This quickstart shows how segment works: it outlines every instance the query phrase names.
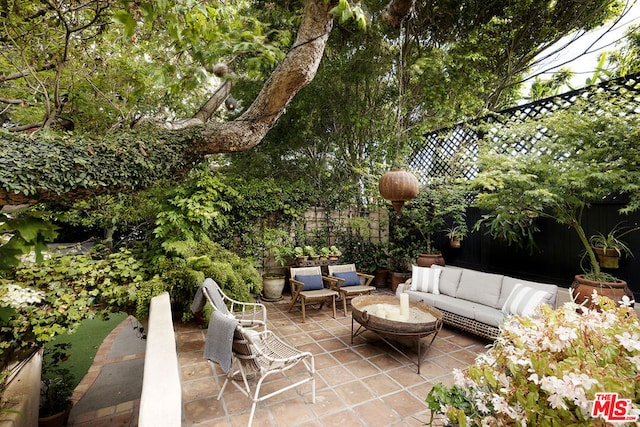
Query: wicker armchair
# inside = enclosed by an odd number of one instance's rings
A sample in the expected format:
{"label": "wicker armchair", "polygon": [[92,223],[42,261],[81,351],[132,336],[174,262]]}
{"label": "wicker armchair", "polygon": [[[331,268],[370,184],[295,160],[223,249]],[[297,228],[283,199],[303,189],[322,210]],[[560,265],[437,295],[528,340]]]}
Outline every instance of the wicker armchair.
{"label": "wicker armchair", "polygon": [[306,304],[310,305],[319,304],[319,310],[326,302],[331,302],[334,319],[336,316],[335,298],[340,294],[333,289],[336,285],[336,279],[323,276],[319,265],[313,267],[294,267],[290,268],[290,283],[292,294],[292,299],[289,308],[290,312],[295,305],[300,305],[304,323],[306,320]]}
{"label": "wicker armchair", "polygon": [[342,265],[328,265],[328,275],[336,280],[335,285],[333,289],[339,292],[342,303],[345,316],[347,311],[347,300],[357,296],[371,294],[376,288],[370,285],[374,277],[373,275],[357,272],[355,264],[344,264]]}

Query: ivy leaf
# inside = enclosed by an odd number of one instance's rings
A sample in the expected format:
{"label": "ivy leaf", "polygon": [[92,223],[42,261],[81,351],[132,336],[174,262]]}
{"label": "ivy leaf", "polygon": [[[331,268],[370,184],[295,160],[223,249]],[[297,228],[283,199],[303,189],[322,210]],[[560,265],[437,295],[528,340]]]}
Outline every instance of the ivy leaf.
{"label": "ivy leaf", "polygon": [[123,10],[118,10],[120,11],[115,12],[113,16],[113,20],[118,23],[124,26],[124,35],[128,38],[132,37],[135,31],[136,25],[135,21],[127,11]]}

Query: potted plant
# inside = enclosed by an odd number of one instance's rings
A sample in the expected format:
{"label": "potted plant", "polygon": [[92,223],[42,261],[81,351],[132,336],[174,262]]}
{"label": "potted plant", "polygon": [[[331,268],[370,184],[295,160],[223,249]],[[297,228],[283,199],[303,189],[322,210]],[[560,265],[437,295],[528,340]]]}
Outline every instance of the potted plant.
{"label": "potted plant", "polygon": [[460,248],[461,242],[467,234],[467,229],[466,224],[462,225],[457,225],[449,228],[445,230],[446,235],[449,239],[451,248]]}
{"label": "potted plant", "polygon": [[293,253],[298,263],[299,264],[304,262],[307,261],[308,257],[309,256],[305,255],[303,247],[297,246],[293,248]]}
{"label": "potted plant", "polygon": [[394,245],[392,245],[392,248],[389,252],[389,267],[391,271],[391,290],[395,292],[399,284],[404,282],[411,277],[411,269],[412,261],[414,258],[414,253],[409,251],[406,247]]}
{"label": "potted plant", "polygon": [[322,260],[327,260],[329,257],[331,253],[330,247],[324,246],[322,248],[321,246],[319,253],[321,261]]}
{"label": "potted plant", "polygon": [[339,259],[340,256],[342,256],[342,253],[338,247],[334,245],[332,245],[329,249],[330,251],[328,256],[329,260],[335,260]]}
{"label": "potted plant", "polygon": [[447,222],[453,223],[453,227],[465,227],[467,203],[465,198],[467,191],[453,179],[432,178],[428,184],[421,187],[420,192],[416,198],[405,206],[401,214],[395,214],[395,220],[393,224],[393,239],[408,247],[419,248],[418,257],[415,262],[419,265],[427,267],[433,264],[444,265],[444,260],[440,250],[435,243],[435,233],[441,230]]}
{"label": "potted plant", "polygon": [[389,259],[388,244],[384,242],[379,242],[375,244],[374,257],[374,278],[372,282],[373,286],[378,288],[382,288],[387,286],[388,279],[391,272],[389,268]]}
{"label": "potted plant", "polygon": [[633,253],[624,241],[620,240],[623,236],[640,229],[640,227],[631,228],[627,227],[621,227],[619,222],[612,228],[610,232],[606,234],[600,233],[590,236],[589,241],[595,252],[601,267],[611,269],[619,268],[619,259],[625,255],[633,258]]}
{"label": "potted plant", "polygon": [[263,298],[268,301],[277,301],[281,299],[285,284],[285,275],[281,268],[295,255],[295,249],[293,249],[293,237],[287,232],[283,230],[270,228],[265,230],[263,237],[264,246],[267,251],[273,258],[273,262],[279,266],[279,269],[269,268],[265,268],[265,272],[262,276]]}
{"label": "potted plant", "polygon": [[53,427],[66,425],[72,406],[71,398],[74,387],[73,378],[68,368],[63,365],[68,358],[67,350],[70,344],[66,343],[61,343],[53,345],[51,352],[45,352],[42,365],[42,373],[40,397],[39,427]]}
{"label": "potted plant", "polygon": [[316,260],[320,257],[319,256],[316,252],[314,247],[309,245],[305,245],[303,249],[304,249],[304,254],[308,256],[310,260]]}
{"label": "potted plant", "polygon": [[[532,245],[537,218],[549,218],[572,229],[581,243],[588,265],[583,268],[584,274],[576,275],[572,287],[578,302],[588,301],[593,289],[619,302],[623,295],[633,296],[625,282],[601,270],[595,251],[586,234],[582,222],[583,213],[591,203],[599,202],[613,195],[625,194],[616,200],[626,200],[620,210],[621,214],[633,212],[640,207],[640,169],[635,166],[640,159],[640,150],[633,132],[627,130],[636,126],[638,116],[626,114],[626,106],[611,102],[604,93],[590,98],[587,103],[580,101],[565,110],[548,115],[537,121],[497,125],[488,130],[479,146],[478,175],[470,184],[477,193],[475,206],[489,211],[475,227],[486,225],[489,233],[495,237],[503,237],[507,242]],[[521,145],[522,141],[530,141],[533,135],[543,135],[530,150],[513,155],[513,147]]]}

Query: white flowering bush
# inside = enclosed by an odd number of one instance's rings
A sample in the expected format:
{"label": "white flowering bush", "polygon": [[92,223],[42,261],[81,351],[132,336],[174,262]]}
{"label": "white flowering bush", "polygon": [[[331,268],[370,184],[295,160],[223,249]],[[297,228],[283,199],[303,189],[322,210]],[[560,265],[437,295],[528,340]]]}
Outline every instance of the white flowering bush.
{"label": "white flowering bush", "polygon": [[45,295],[43,291],[29,288],[24,288],[16,284],[8,284],[0,288],[0,307],[7,306],[16,309],[26,308],[28,305],[40,303]]}
{"label": "white flowering bush", "polygon": [[598,296],[595,292],[592,297],[597,309],[590,309],[570,302],[556,310],[543,305],[534,317],[512,316],[506,319],[501,333],[489,350],[477,358],[475,364],[463,371],[454,370],[455,385],[449,387],[439,384],[430,392],[426,400],[433,412],[446,415],[448,420],[464,426],[502,426],[507,425],[530,426],[589,426],[608,425],[603,416],[593,417],[592,410],[597,393],[616,393],[619,400],[626,399],[626,415],[634,419],[640,412],[640,322],[627,297],[619,306],[608,298]]}

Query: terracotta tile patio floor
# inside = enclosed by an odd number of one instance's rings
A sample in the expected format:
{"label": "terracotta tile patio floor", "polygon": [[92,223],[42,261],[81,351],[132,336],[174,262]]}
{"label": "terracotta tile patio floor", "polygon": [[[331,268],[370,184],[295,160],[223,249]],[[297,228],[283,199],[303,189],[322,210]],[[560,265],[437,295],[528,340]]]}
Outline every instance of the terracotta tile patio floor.
{"label": "terracotta tile patio floor", "polygon": [[[438,335],[421,366],[421,373],[417,374],[417,366],[369,331],[355,338],[351,345],[351,319],[350,308],[346,317],[339,309],[337,319],[332,318],[330,308],[325,307],[321,310],[307,309],[307,321],[303,324],[301,313],[297,308],[287,313],[289,299],[286,295],[283,301],[273,303],[267,302],[269,328],[280,337],[300,349],[314,353],[316,373],[316,404],[312,403],[310,382],[257,404],[253,426],[419,426],[430,420],[430,414],[423,399],[436,382],[453,383],[452,369],[467,367],[489,342],[476,336],[445,327]],[[183,426],[244,426],[248,421],[251,402],[232,386],[227,387],[221,401],[215,400],[224,380],[223,372],[202,358],[206,331],[193,325],[176,324],[183,404]],[[283,376],[275,375],[263,385],[264,391],[277,388],[301,371],[293,369]],[[402,347],[411,357],[415,358],[414,346]]]}

